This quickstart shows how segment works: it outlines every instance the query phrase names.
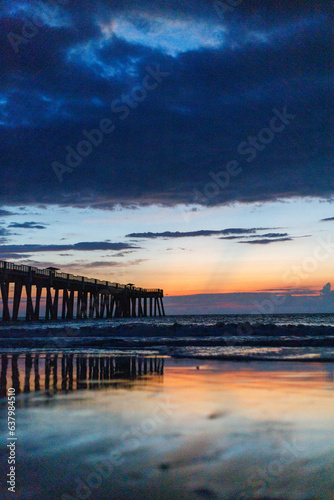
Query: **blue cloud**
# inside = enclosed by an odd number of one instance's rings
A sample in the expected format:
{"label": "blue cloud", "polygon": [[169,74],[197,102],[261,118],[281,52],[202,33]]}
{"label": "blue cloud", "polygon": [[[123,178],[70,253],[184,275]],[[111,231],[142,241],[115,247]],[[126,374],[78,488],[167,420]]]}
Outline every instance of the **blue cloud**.
{"label": "blue cloud", "polygon": [[[0,155],[3,176],[0,191],[2,203],[14,204],[35,203],[87,206],[94,200],[95,206],[111,206],[115,203],[161,203],[169,205],[194,202],[194,189],[202,190],[211,181],[210,172],[220,172],[229,160],[238,159],[243,172],[205,203],[211,205],[234,202],[266,201],[298,196],[329,196],[333,195],[332,116],[330,104],[333,99],[331,6],[327,1],[315,6],[295,1],[241,3],[231,15],[221,20],[211,3],[196,0],[192,2],[131,0],[127,2],[65,2],[50,14],[47,7],[39,7],[33,2],[13,0],[0,5],[0,29],[4,36],[0,59],[2,78],[0,86],[0,125],[2,140]],[[55,161],[63,161],[67,145],[74,148],[83,138],[82,131],[95,129],[103,117],[114,120],[117,126],[113,134],[104,140],[63,183],[59,183],[50,165]],[[258,134],[270,121],[274,108],[283,109],[284,105],[296,117],[291,126],[278,136],[249,164],[237,151],[240,143]],[[148,66],[161,68],[170,75],[121,121],[121,114],[111,110],[112,103],[142,84]],[[33,19],[39,19],[38,33],[19,47],[19,54],[15,53],[7,38],[8,33],[22,34],[24,18]]]}

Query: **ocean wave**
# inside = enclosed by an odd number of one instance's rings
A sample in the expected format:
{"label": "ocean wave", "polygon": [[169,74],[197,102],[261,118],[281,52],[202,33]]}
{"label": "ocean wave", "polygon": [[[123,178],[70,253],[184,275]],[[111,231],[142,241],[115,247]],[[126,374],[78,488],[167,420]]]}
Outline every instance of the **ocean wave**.
{"label": "ocean wave", "polygon": [[17,350],[27,350],[88,349],[124,352],[145,352],[178,357],[205,357],[230,360],[260,359],[327,360],[334,359],[334,327],[326,325],[283,325],[252,323],[248,322],[238,323],[217,322],[211,325],[187,324],[178,323],[162,324],[137,322],[112,325],[99,322],[96,326],[80,324],[70,325],[30,326],[28,330],[22,325],[1,330],[0,351]]}
{"label": "ocean wave", "polygon": [[12,326],[8,328],[1,328],[1,338],[42,338],[61,337],[65,338],[86,337],[136,337],[140,338],[151,337],[163,337],[167,339],[173,337],[233,337],[237,338],[268,337],[298,337],[302,338],[325,337],[334,337],[334,326],[324,325],[287,324],[283,325],[245,322],[241,323],[228,323],[220,322],[210,325],[173,323],[169,324],[157,324],[138,322],[119,324],[107,324],[99,323],[87,325],[78,322],[73,325],[46,325]]}

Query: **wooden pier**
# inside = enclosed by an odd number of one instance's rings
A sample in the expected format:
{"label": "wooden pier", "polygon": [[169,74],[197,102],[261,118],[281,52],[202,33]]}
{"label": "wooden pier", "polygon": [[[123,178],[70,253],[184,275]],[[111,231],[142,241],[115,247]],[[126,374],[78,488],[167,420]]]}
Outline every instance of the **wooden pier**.
{"label": "wooden pier", "polygon": [[[56,268],[41,269],[33,267],[20,265],[5,261],[0,261],[0,286],[2,306],[2,320],[6,322],[15,321],[19,319],[20,304],[25,302],[25,321],[36,321],[40,319],[51,320],[95,319],[131,317],[164,316],[165,314],[163,303],[163,289],[147,289],[136,287],[132,284],[126,285],[58,272]],[[45,302],[45,314],[43,319],[40,311],[42,297]],[[22,292],[25,296],[21,302]]]}

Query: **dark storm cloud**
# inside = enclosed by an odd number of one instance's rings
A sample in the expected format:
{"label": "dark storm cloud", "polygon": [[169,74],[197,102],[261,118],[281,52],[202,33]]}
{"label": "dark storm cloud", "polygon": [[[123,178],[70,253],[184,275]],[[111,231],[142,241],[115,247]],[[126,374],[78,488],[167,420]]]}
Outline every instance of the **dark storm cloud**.
{"label": "dark storm cloud", "polygon": [[44,225],[42,225],[38,223],[32,221],[30,222],[19,223],[15,222],[12,223],[7,227],[12,228],[31,229],[44,229],[47,227]]}
{"label": "dark storm cloud", "polygon": [[[223,18],[219,17],[211,2],[197,0],[193,2],[168,1],[66,2],[49,16],[41,10],[41,3],[14,0],[2,2],[0,9],[1,52],[0,121],[2,141],[0,156],[2,171],[0,202],[11,204],[52,203],[80,206],[112,207],[116,203],[160,203],[172,205],[181,202],[194,202],[194,188],[203,192],[215,173],[224,171],[228,160],[237,160],[242,171],[212,197],[206,199],[201,203],[216,204],[237,201],[266,201],[288,196],[330,196],[333,191],[332,118],[333,86],[332,63],[332,19],[331,2],[261,1],[243,2]],[[65,162],[67,145],[74,148],[84,139],[83,130],[95,129],[103,118],[111,118],[115,125],[114,133],[104,136],[102,142],[60,183],[51,167],[52,161]],[[269,125],[275,107],[281,113],[284,108],[297,117],[248,163],[248,155],[238,153],[239,145]],[[129,95],[134,87],[141,85],[149,70],[158,67],[169,75],[141,102],[133,102],[126,119],[121,120],[122,112],[111,112],[111,103]],[[24,18],[38,20],[38,31],[14,51],[8,38],[9,33],[22,34]]]}
{"label": "dark storm cloud", "polygon": [[256,231],[261,230],[261,228],[252,228],[248,229],[240,228],[227,228],[229,229],[217,230],[204,230],[185,232],[180,232],[178,231],[174,232],[168,231],[157,233],[150,232],[138,233],[131,233],[126,235],[126,237],[137,238],[145,238],[149,239],[162,238],[175,238],[212,236],[224,234],[228,235],[232,234],[236,234],[238,235],[256,233]]}
{"label": "dark storm cloud", "polygon": [[17,254],[22,254],[42,252],[55,252],[66,251],[70,250],[83,251],[112,250],[120,250],[132,248],[140,248],[130,244],[118,242],[114,243],[104,242],[79,242],[79,243],[68,245],[43,245],[35,244],[13,245],[0,245],[0,258],[4,255]]}

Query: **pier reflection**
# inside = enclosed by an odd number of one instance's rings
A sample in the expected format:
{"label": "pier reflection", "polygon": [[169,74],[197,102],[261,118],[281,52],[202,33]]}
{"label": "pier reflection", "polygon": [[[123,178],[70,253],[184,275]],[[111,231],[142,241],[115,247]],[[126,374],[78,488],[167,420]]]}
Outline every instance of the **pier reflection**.
{"label": "pier reflection", "polygon": [[96,355],[73,353],[26,353],[24,354],[1,355],[0,382],[0,397],[6,397],[8,387],[14,387],[16,394],[43,391],[49,393],[64,392],[87,389],[101,389],[111,386],[132,387],[131,381],[154,376],[163,376],[164,359],[156,357],[150,358],[145,357],[127,356]]}

